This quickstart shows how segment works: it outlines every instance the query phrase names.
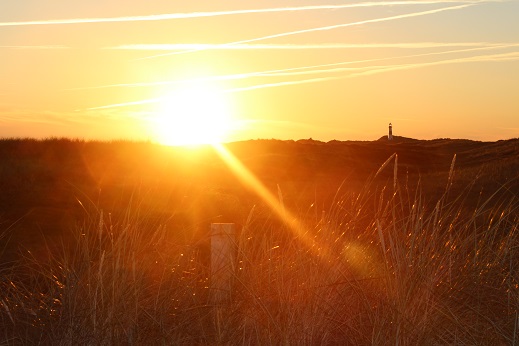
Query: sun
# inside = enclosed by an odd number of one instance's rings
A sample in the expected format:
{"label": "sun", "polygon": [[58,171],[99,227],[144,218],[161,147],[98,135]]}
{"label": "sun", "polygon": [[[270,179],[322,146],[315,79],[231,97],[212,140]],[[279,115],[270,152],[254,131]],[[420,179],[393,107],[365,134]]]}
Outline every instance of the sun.
{"label": "sun", "polygon": [[208,85],[191,85],[188,87],[173,91],[163,97],[152,121],[156,140],[162,144],[180,146],[186,146],[221,143],[231,129],[232,122],[230,104],[227,94],[216,88]]}

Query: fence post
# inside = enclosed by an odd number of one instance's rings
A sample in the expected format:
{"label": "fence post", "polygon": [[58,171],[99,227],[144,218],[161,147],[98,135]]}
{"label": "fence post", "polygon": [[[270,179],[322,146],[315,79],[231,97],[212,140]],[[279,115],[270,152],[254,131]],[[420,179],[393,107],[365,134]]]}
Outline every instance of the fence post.
{"label": "fence post", "polygon": [[234,223],[211,223],[211,280],[211,298],[214,303],[221,303],[228,302],[230,298],[231,287],[236,258],[236,232]]}

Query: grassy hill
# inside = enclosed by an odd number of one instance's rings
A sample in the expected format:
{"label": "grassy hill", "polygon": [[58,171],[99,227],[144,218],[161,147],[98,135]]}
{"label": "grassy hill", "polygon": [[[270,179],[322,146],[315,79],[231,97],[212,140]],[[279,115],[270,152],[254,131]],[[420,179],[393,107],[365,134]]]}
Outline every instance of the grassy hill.
{"label": "grassy hill", "polygon": [[[259,181],[274,201],[267,201],[257,184],[248,183],[213,147],[173,148],[145,142],[89,142],[65,139],[0,139],[0,293],[0,344],[51,343],[143,344],[152,341],[170,344],[250,343],[255,344],[367,344],[371,343],[436,344],[454,343],[483,344],[491,342],[513,343],[519,311],[519,278],[517,274],[519,171],[519,139],[489,142],[450,139],[424,140],[395,137],[392,142],[383,137],[376,141],[252,140],[225,144],[226,149]],[[209,223],[230,222],[238,224],[238,256],[231,301],[224,311],[212,302],[208,271]]]}
{"label": "grassy hill", "polygon": [[[250,188],[241,184],[232,171],[211,147],[194,149],[170,148],[150,143],[128,142],[88,142],[64,139],[52,139],[40,141],[28,139],[5,139],[0,142],[0,220],[10,234],[10,250],[16,251],[18,244],[30,243],[42,244],[42,237],[58,236],[90,217],[88,210],[100,210],[117,215],[125,212],[131,199],[137,199],[149,218],[166,219],[187,229],[205,227],[213,220],[241,222],[243,210],[261,202]],[[473,184],[467,204],[471,206],[498,190],[500,196],[517,197],[519,188],[517,175],[519,171],[519,140],[489,142],[443,139],[426,141],[397,137],[390,141],[383,137],[375,142],[332,141],[327,143],[311,140],[288,141],[272,140],[254,140],[227,144],[227,148],[269,189],[277,195],[278,185],[289,208],[304,209],[313,203],[319,204],[323,210],[327,209],[342,183],[342,193],[359,193],[387,159],[396,152],[398,156],[398,183],[413,191],[419,186],[425,196],[432,202],[440,197],[446,185],[452,161],[455,154],[455,177],[451,193],[458,194]],[[380,173],[375,180],[376,184],[383,186],[393,179],[394,170],[390,168]],[[234,201],[234,206],[226,203],[224,208],[220,200]]]}

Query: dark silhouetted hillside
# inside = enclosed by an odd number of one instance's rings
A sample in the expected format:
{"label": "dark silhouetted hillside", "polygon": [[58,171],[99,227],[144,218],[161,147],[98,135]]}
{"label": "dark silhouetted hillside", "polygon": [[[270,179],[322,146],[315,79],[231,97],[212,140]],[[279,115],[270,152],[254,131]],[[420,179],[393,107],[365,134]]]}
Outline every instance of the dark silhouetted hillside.
{"label": "dark silhouetted hillside", "polygon": [[[239,222],[237,215],[257,204],[262,203],[251,189],[242,185],[228,166],[210,146],[196,149],[172,148],[150,143],[128,142],[86,142],[77,140],[57,139],[39,141],[28,139],[6,139],[0,142],[0,223],[9,235],[8,257],[17,252],[20,244],[35,251],[45,243],[44,239],[57,239],[72,227],[77,227],[90,216],[89,210],[103,210],[106,215],[124,215],[132,201],[139,204],[134,207],[152,223],[168,222],[193,233],[216,221]],[[432,201],[444,192],[453,156],[456,155],[454,184],[451,193],[457,194],[472,186],[468,203],[478,204],[478,200],[497,192],[505,198],[517,198],[519,194],[519,139],[493,142],[445,139],[431,140],[418,140],[396,136],[392,142],[383,137],[376,141],[331,141],[327,143],[310,139],[297,141],[257,140],[230,143],[225,146],[270,190],[277,196],[278,186],[283,195],[284,201],[288,208],[302,209],[316,201],[325,207],[333,199],[342,183],[341,193],[355,193],[365,188],[366,183],[392,154],[398,154],[398,181],[400,186],[413,192],[418,185],[424,195]],[[392,163],[373,181],[372,188],[382,187],[393,180],[394,169]]]}

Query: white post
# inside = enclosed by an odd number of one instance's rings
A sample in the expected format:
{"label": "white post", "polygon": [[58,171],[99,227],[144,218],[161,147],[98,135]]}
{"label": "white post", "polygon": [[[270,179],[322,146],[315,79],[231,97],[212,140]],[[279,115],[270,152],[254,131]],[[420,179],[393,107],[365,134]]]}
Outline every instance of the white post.
{"label": "white post", "polygon": [[211,226],[211,282],[212,300],[217,303],[228,301],[230,297],[232,278],[234,271],[236,256],[236,242],[235,225],[232,223],[213,223]]}

